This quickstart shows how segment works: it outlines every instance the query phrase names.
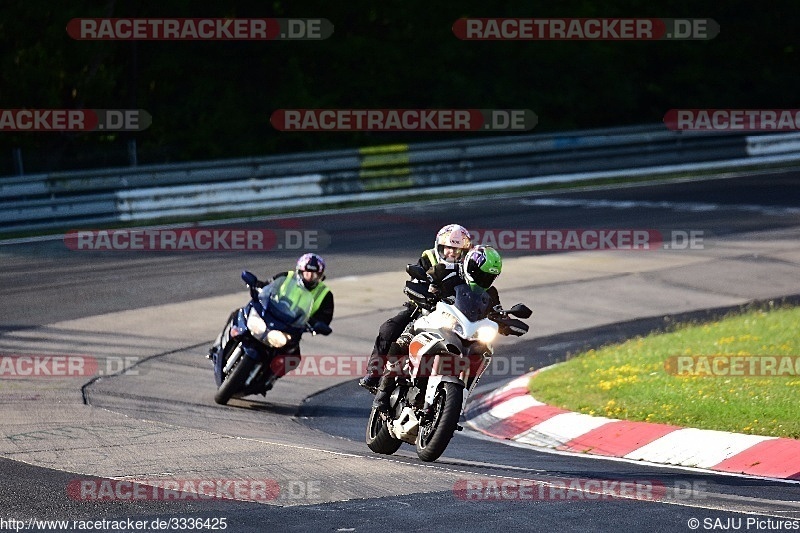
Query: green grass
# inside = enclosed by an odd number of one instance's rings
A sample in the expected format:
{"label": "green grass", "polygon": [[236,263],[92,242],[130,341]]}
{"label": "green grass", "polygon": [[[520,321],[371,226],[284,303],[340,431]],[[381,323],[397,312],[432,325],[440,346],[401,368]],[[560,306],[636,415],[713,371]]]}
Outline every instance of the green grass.
{"label": "green grass", "polygon": [[624,343],[582,353],[539,374],[530,381],[529,389],[537,400],[577,412],[611,418],[672,424],[680,426],[800,439],[800,364],[793,365],[792,370],[783,367],[783,376],[756,377],[684,372],[677,376],[676,356],[708,356],[723,355],[750,356],[800,356],[800,306],[757,310],[727,316],[712,323],[679,325],[673,331],[630,339]]}

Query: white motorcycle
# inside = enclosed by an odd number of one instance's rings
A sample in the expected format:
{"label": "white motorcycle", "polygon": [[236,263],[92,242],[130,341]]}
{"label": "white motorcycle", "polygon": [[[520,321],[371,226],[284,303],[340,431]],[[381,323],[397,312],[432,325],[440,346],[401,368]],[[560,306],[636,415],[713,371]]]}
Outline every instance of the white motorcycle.
{"label": "white motorcycle", "polygon": [[395,378],[395,385],[390,395],[388,415],[372,408],[366,430],[366,443],[373,452],[392,455],[404,443],[415,444],[419,458],[424,461],[434,461],[440,457],[448,445],[455,431],[462,429],[458,423],[470,394],[491,362],[493,351],[492,343],[498,334],[521,336],[529,330],[528,324],[509,316],[528,318],[533,314],[527,306],[518,304],[507,310],[491,306],[489,295],[485,291],[475,292],[467,284],[457,285],[454,296],[440,299],[430,291],[429,277],[420,266],[409,265],[406,272],[421,282],[407,281],[405,292],[417,306],[413,327],[413,337],[408,346],[408,354],[391,363],[387,362],[387,369]]}

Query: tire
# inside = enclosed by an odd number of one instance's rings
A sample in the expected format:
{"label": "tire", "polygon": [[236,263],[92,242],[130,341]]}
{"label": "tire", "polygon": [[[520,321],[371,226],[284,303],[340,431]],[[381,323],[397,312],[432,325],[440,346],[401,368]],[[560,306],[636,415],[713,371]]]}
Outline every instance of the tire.
{"label": "tire", "polygon": [[418,456],[422,461],[431,462],[439,458],[445,450],[457,428],[462,406],[463,394],[463,387],[449,382],[443,382],[441,388],[437,393],[432,407],[434,414],[433,418],[428,424],[420,425],[416,446]]}
{"label": "tire", "polygon": [[215,395],[214,399],[217,404],[224,405],[232,398],[235,393],[241,391],[244,387],[244,383],[257,362],[243,353],[239,356],[239,360],[218,389]]}
{"label": "tire", "polygon": [[402,445],[402,441],[393,437],[389,432],[386,424],[374,408],[370,412],[366,430],[366,442],[369,448],[374,452],[387,455],[395,453]]}

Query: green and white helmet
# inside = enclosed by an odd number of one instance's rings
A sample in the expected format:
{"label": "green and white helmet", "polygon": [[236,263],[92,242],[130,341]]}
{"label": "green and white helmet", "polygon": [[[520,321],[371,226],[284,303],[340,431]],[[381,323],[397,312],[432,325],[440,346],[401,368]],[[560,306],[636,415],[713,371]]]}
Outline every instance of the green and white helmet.
{"label": "green and white helmet", "polygon": [[502,268],[502,260],[500,255],[494,248],[487,246],[476,246],[467,253],[463,263],[464,273],[465,280],[472,286],[475,285],[488,289],[501,272]]}

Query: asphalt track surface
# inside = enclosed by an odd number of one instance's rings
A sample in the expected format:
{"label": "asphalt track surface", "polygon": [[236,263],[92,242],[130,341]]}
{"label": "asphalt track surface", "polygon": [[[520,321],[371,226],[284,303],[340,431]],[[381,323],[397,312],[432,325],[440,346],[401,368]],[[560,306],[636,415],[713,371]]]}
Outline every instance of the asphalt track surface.
{"label": "asphalt track surface", "polygon": [[[207,338],[141,362],[140,376],[123,375],[87,384],[82,393],[92,408],[134,419],[243,439],[245,444],[265,440],[274,443],[287,462],[307,448],[359,459],[362,470],[341,475],[342,483],[359,486],[331,487],[329,479],[336,479],[335,466],[322,460],[302,472],[319,471],[323,503],[282,501],[275,505],[223,500],[189,501],[74,501],[63,488],[76,479],[78,470],[54,469],[0,457],[0,519],[102,520],[127,519],[150,521],[180,517],[227,517],[227,531],[450,531],[522,530],[597,531],[690,531],[689,520],[700,519],[700,530],[740,525],[741,529],[767,529],[767,521],[800,516],[800,485],[796,484],[524,449],[459,432],[441,460],[423,465],[407,445],[391,458],[376,457],[362,442],[370,397],[351,381],[328,388],[302,402],[284,402],[280,396],[252,397],[222,408],[213,404],[213,377],[207,361],[200,354],[217,331],[209,330]],[[431,244],[431,236],[443,223],[456,221],[470,228],[635,228],[703,231],[708,243],[753,232],[784,232],[800,226],[800,173],[789,172],[710,180],[432,204],[357,210],[349,213],[236,223],[241,228],[272,227],[321,231],[330,238],[322,252],[333,276],[361,276],[396,270]],[[297,255],[295,251],[260,253],[191,253],[73,252],[56,240],[1,247],[0,295],[4,301],[1,338],[11,332],[35,331],[52,323],[242,292],[238,271],[248,269],[263,275],[288,268]],[[522,501],[462,501],[452,489],[460,479],[523,478],[546,484],[565,479],[648,481],[668,490],[655,501],[617,498],[601,501],[578,494],[566,499],[556,496]],[[526,365],[538,367],[563,359],[567,353],[659,327],[660,321],[652,318],[538,337],[534,315],[534,335],[506,348],[504,355],[526,357]],[[174,441],[174,446],[192,448],[199,465],[218,462],[244,471],[261,460],[256,447],[234,446],[230,450],[213,442]],[[171,472],[168,456],[141,445],[136,461],[151,460],[153,471]],[[410,477],[420,490],[394,494],[379,471]],[[97,343],[115,344],[114,333],[99,331]],[[187,309],[184,316],[171,316],[177,329],[193,310]],[[503,251],[504,258],[522,257],[530,252]],[[221,309],[215,320],[221,322],[229,309]],[[342,498],[336,495],[353,492],[362,497]],[[696,493],[681,492],[687,487],[697,487]],[[486,383],[503,378],[487,376]]]}

